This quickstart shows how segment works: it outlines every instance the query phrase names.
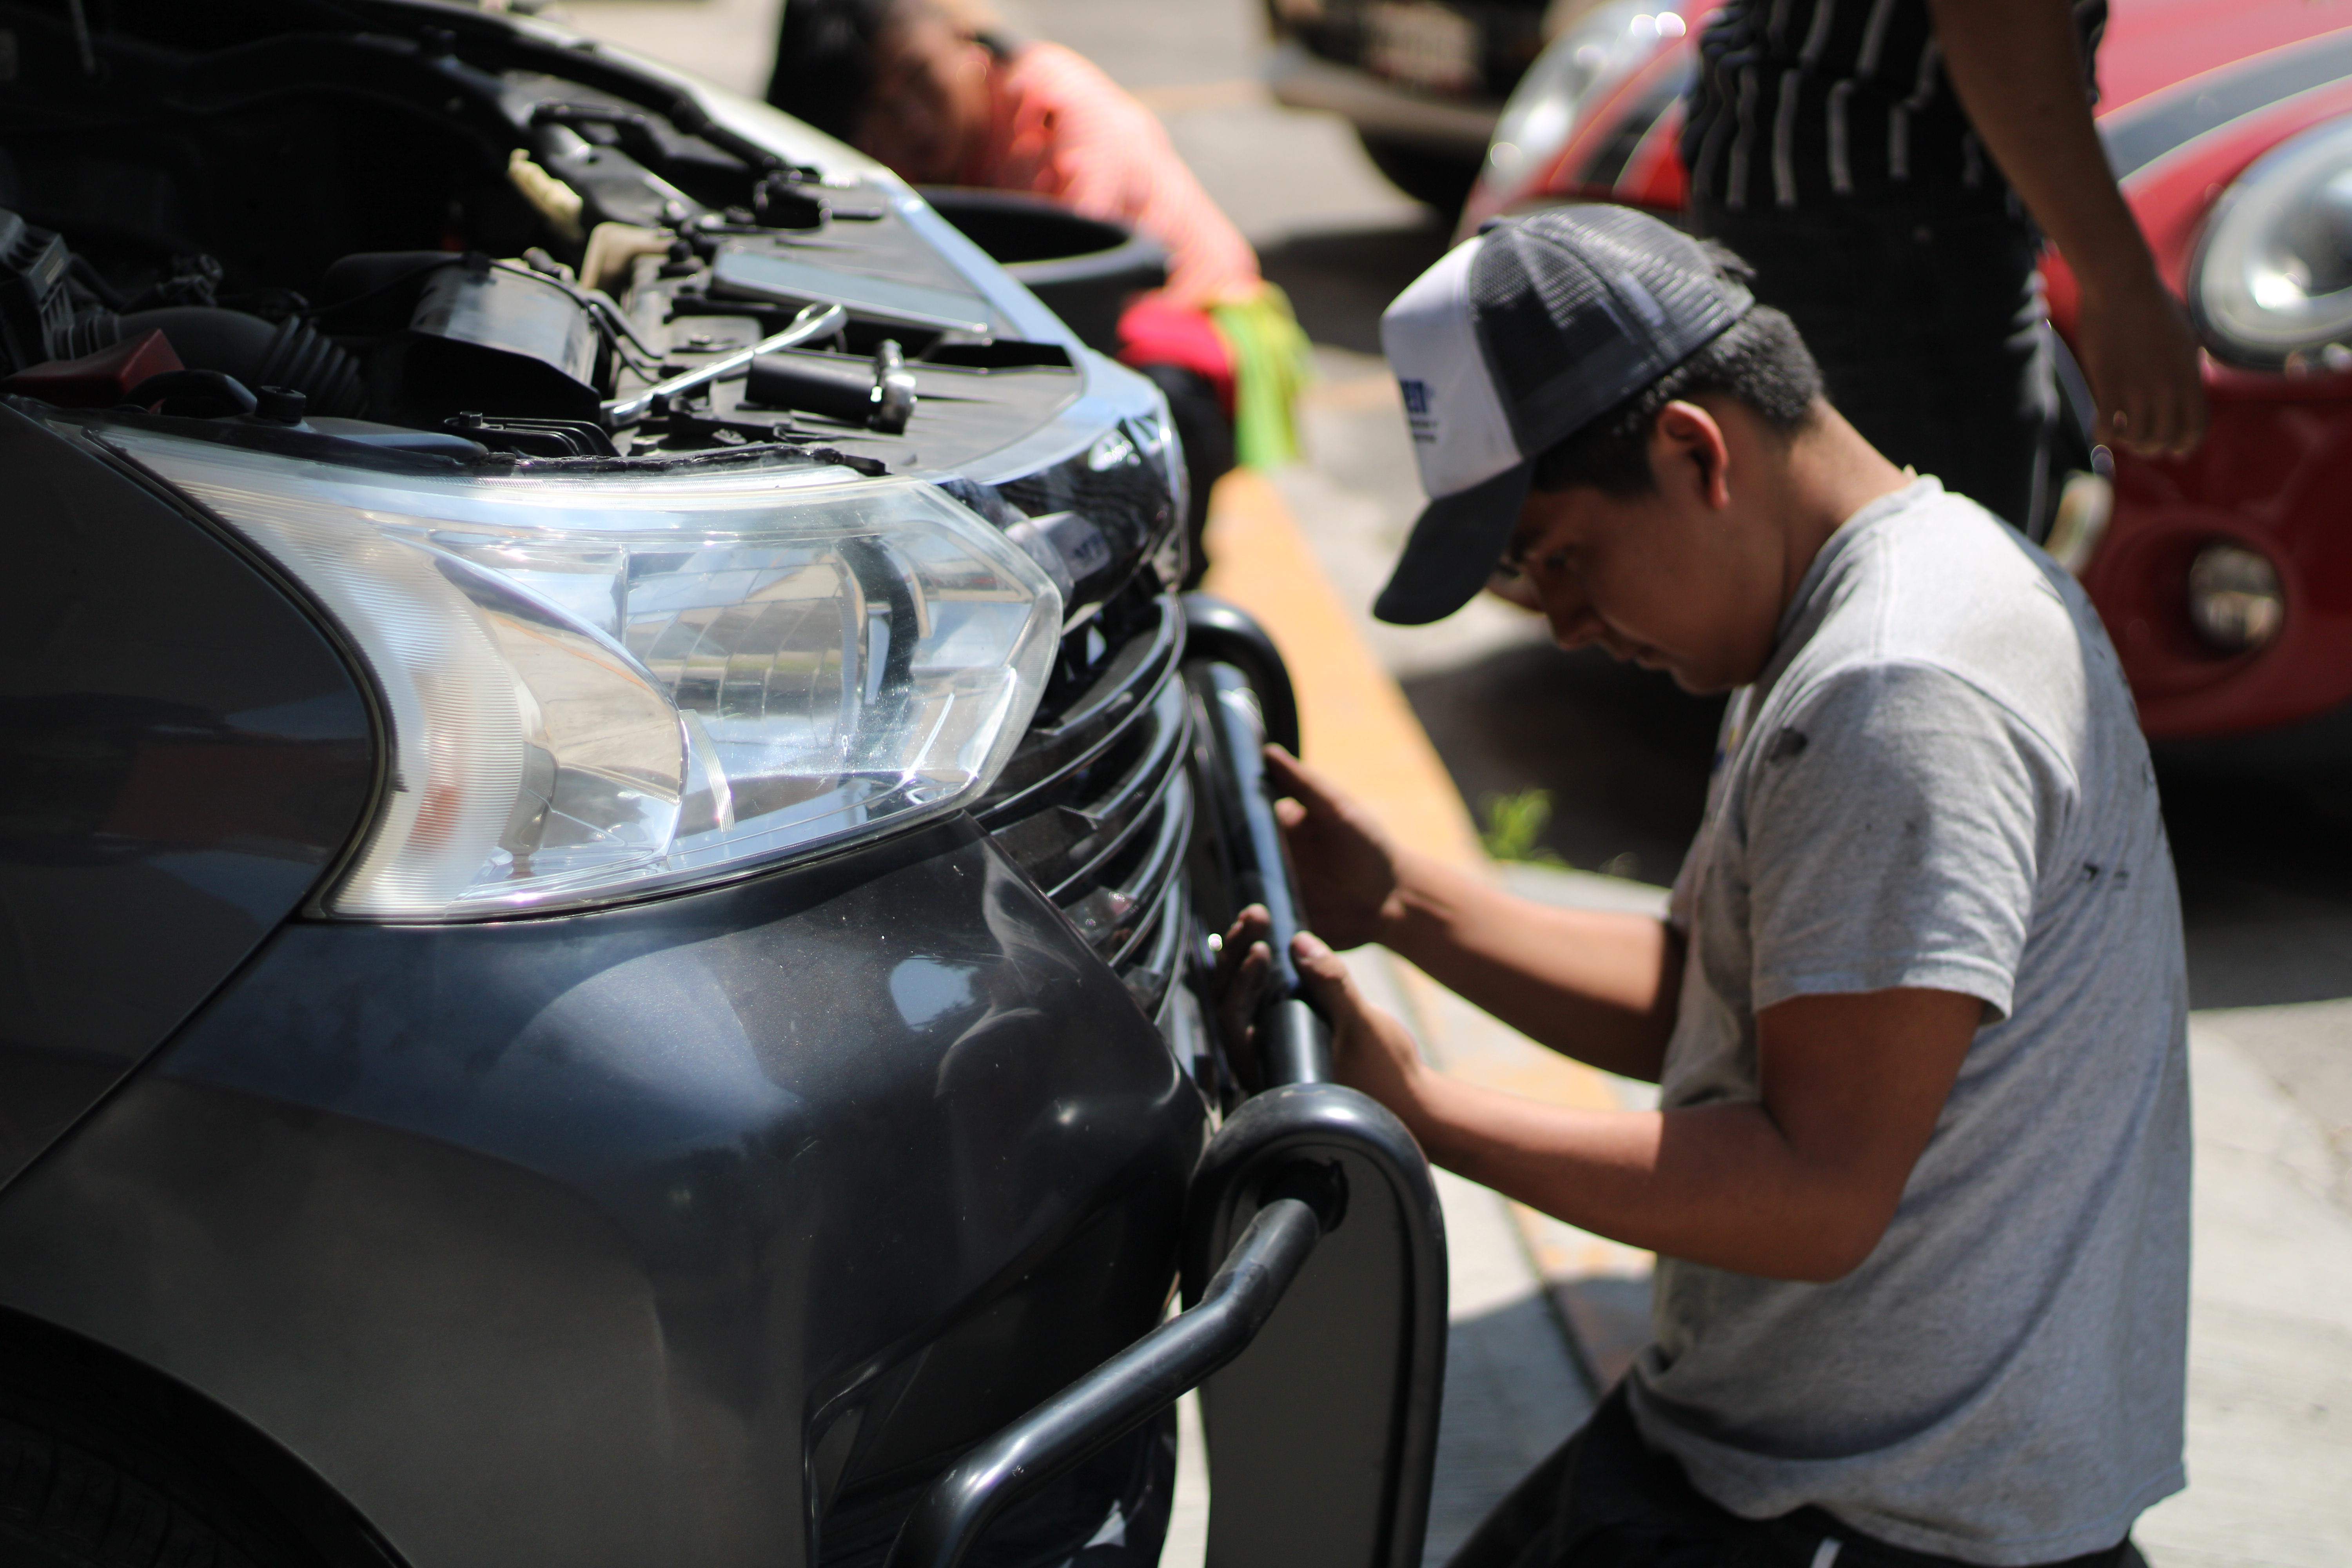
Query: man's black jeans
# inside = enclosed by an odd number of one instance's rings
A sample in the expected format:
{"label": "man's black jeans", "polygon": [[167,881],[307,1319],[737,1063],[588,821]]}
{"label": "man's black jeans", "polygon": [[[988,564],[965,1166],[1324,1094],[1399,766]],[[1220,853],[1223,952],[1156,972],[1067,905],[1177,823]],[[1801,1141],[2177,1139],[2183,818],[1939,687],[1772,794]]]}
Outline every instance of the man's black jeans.
{"label": "man's black jeans", "polygon": [[[1954,1560],[1907,1551],[1861,1534],[1818,1509],[1803,1509],[1770,1521],[1746,1521],[1696,1492],[1673,1458],[1652,1452],[1638,1436],[1622,1385],[1606,1397],[1586,1426],[1520,1482],[1452,1558],[1447,1568],[1966,1568]],[[2115,1547],[2042,1568],[2147,1568],[2128,1538]]]}
{"label": "man's black jeans", "polygon": [[2050,506],[2050,452],[2058,404],[2036,258],[2040,241],[2029,221],[1995,211],[1953,214],[1930,208],[1852,207],[1827,212],[1730,211],[1701,205],[1691,212],[1696,229],[1735,250],[1757,271],[1757,297],[1791,316],[1823,372],[1831,402],[1885,457],[1944,482],[2036,538],[2046,529]]}

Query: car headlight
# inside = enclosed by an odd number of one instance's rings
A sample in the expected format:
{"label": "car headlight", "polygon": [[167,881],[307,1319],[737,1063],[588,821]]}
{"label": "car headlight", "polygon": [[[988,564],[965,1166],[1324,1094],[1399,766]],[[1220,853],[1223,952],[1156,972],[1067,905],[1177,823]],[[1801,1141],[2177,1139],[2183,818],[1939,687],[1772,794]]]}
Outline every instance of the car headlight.
{"label": "car headlight", "polygon": [[984,791],[1019,740],[1048,677],[1061,625],[1059,592],[1030,556],[932,485],[814,466],[732,472],[488,476],[366,469],[117,427],[110,441],[225,521],[317,597],[370,668],[389,731],[389,781],[362,847],[325,903],[333,914],[442,920],[582,905],[729,876],[759,862],[946,813]]}
{"label": "car headlight", "polygon": [[2339,119],[2284,141],[2242,173],[2217,204],[2193,264],[2189,292],[2191,308],[2216,357],[2259,369],[2352,368],[2352,119]]}
{"label": "car headlight", "polygon": [[1564,147],[1576,129],[1581,106],[1596,87],[1648,58],[1662,40],[1682,37],[1686,27],[1680,15],[1651,0],[1620,0],[1588,13],[1549,45],[1512,92],[1498,120],[1487,153],[1488,179],[1507,184],[1538,170]]}

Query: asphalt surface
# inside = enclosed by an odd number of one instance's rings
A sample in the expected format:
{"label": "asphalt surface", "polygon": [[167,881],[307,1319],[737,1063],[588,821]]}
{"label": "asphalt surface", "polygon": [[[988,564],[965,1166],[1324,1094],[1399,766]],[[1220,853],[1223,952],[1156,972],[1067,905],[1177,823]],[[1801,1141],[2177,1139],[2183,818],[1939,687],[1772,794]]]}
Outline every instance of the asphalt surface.
{"label": "asphalt surface", "polygon": [[[2283,743],[2190,748],[2165,755],[2159,769],[2183,892],[2195,1025],[2200,1173],[2189,1493],[2151,1513],[2138,1533],[2157,1568],[2328,1568],[2352,1555],[2352,724],[2296,753]],[[1420,500],[1393,388],[1376,356],[1379,308],[1445,247],[1447,224],[1386,186],[1339,123],[1274,106],[1255,81],[1265,44],[1257,0],[999,0],[1013,30],[1073,45],[1159,110],[1180,151],[1255,243],[1317,343],[1322,377],[1302,411],[1308,460],[1276,479],[1333,583],[1352,606],[1368,605]],[[1593,654],[1559,654],[1517,612],[1483,603],[1435,628],[1363,628],[1398,679],[1474,812],[1496,796],[1540,788],[1554,808],[1540,842],[1572,866],[1654,883],[1669,879],[1701,808],[1717,706]],[[1446,1190],[1458,1253],[1479,1260],[1455,1277],[1455,1343],[1432,1560],[1580,1415],[1586,1401],[1496,1206],[1460,1183]],[[577,23],[749,91],[764,82],[774,0],[571,0],[565,10]],[[1168,1562],[1199,1562],[1200,1482],[1192,1476]]]}

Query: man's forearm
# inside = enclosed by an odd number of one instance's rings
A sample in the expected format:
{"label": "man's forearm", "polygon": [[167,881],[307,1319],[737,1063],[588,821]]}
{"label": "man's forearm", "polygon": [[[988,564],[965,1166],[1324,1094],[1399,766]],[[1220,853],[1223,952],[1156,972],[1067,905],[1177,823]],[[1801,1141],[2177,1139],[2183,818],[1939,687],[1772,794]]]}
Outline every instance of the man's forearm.
{"label": "man's forearm", "polygon": [[2122,289],[2155,281],[2155,274],[2145,242],[2115,183],[2084,94],[2081,50],[2066,0],[1929,0],[1948,75],[1973,127],[2006,177],[2086,288]]}
{"label": "man's forearm", "polygon": [[2197,337],[2158,274],[2144,238],[2108,168],[2084,91],[2080,53],[2065,0],[1929,0],[1949,76],[1975,130],[2028,208],[2064,257],[2081,289],[2073,325],[2074,345],[2098,408],[2094,441],[2116,442],[2145,454],[2185,454],[2200,441],[2207,420]]}
{"label": "man's forearm", "polygon": [[1587,1111],[1523,1099],[1430,1074],[1404,1120],[1435,1163],[1571,1224],[1632,1245],[1706,1265],[1769,1278],[1811,1280],[1834,1279],[1858,1265],[1874,1245],[1889,1216],[1851,1184],[1801,1157],[1761,1105],[1729,1104],[1662,1112]]}
{"label": "man's forearm", "polygon": [[1400,859],[1400,887],[1393,915],[1383,922],[1382,942],[1443,984],[1548,1047],[1612,1072],[1655,1082],[1673,1021],[1680,973],[1681,942],[1661,921],[1632,914],[1556,909],[1516,898],[1482,879],[1426,857],[1408,854]]}

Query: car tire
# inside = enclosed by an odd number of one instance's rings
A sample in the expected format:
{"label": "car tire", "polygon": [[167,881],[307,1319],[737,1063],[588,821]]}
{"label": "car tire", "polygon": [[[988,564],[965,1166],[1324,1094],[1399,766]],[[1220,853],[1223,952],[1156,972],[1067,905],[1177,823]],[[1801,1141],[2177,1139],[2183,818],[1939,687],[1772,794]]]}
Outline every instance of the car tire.
{"label": "car tire", "polygon": [[1393,141],[1359,131],[1359,138],[1369,158],[1386,179],[1402,192],[1451,217],[1459,213],[1478,174],[1479,159],[1414,143]]}
{"label": "car tire", "polygon": [[232,1515],[185,1478],[171,1477],[169,1464],[142,1463],[136,1471],[86,1443],[70,1442],[22,1420],[0,1415],[0,1560],[14,1568],[279,1568],[297,1560],[221,1522]]}

